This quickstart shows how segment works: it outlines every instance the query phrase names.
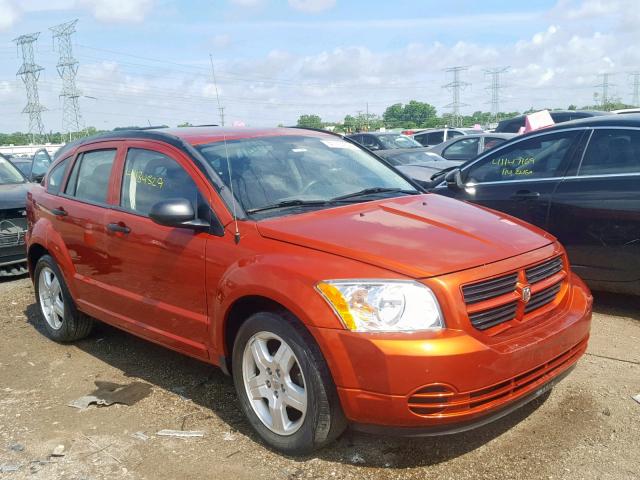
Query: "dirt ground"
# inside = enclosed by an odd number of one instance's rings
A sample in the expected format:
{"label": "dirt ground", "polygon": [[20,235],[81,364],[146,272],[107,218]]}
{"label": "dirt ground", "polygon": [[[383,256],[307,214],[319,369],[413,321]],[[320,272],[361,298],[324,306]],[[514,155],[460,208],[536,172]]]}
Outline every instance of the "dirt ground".
{"label": "dirt ground", "polygon": [[[597,295],[590,348],[571,375],[543,399],[481,429],[452,436],[416,439],[384,438],[348,432],[332,446],[306,458],[288,458],[262,447],[239,411],[230,379],[214,368],[101,324],[88,339],[73,345],[58,345],[42,335],[31,283],[25,278],[0,283],[0,479],[19,479],[239,479],[432,479],[640,479],[640,405],[630,397],[640,393],[640,298],[603,294]],[[91,407],[83,411],[67,406],[69,402],[92,391],[96,380],[126,383],[141,381],[152,385],[152,394],[132,406]],[[185,439],[156,436],[160,429],[203,430],[205,437]],[[64,445],[63,457],[50,456],[59,445]]]}

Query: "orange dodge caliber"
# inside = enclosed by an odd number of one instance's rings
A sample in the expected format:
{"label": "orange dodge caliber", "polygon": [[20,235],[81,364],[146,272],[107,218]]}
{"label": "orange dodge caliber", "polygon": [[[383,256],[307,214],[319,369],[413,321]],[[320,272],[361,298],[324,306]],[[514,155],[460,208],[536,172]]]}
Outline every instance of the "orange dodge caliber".
{"label": "orange dodge caliber", "polygon": [[569,372],[587,348],[593,300],[588,289],[570,269],[563,247],[549,234],[510,216],[437,195],[426,194],[391,166],[358,145],[326,132],[300,129],[230,129],[203,127],[199,128],[114,131],[68,145],[58,155],[41,185],[34,185],[28,195],[28,261],[45,330],[54,341],[69,342],[89,335],[94,318],[221,368],[233,376],[240,404],[252,426],[269,446],[292,455],[308,452],[336,439],[348,424],[360,429],[407,435],[431,435],[464,431],[499,418],[545,392]]}

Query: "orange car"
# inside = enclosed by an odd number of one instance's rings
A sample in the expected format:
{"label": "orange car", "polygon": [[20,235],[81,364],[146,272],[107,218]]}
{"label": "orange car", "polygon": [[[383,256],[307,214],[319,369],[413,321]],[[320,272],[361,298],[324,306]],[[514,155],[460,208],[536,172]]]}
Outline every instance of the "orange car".
{"label": "orange car", "polygon": [[268,445],[287,453],[305,453],[333,441],[349,423],[363,430],[425,435],[462,431],[496,419],[546,391],[570,370],[587,348],[593,299],[582,281],[570,271],[563,248],[549,234],[506,215],[437,195],[425,194],[393,168],[355,144],[328,133],[298,129],[236,129],[202,128],[118,131],[79,141],[59,153],[42,184],[33,186],[28,196],[28,261],[46,333],[54,340],[66,342],[88,336],[94,318],[217,366],[233,375],[240,403],[251,424]]}

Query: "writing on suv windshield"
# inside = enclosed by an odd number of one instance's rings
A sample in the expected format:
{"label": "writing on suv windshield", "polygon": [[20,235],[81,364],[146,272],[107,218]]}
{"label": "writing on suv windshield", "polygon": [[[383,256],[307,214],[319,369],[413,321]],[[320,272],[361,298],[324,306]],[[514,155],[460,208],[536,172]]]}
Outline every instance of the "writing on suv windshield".
{"label": "writing on suv windshield", "polygon": [[198,149],[227,186],[231,188],[237,200],[247,213],[268,212],[273,215],[281,214],[282,209],[293,208],[332,206],[346,199],[352,201],[365,201],[382,196],[395,196],[418,192],[411,184],[377,159],[350,143],[337,138],[302,136],[280,136],[276,137],[264,137],[227,141],[201,145]]}

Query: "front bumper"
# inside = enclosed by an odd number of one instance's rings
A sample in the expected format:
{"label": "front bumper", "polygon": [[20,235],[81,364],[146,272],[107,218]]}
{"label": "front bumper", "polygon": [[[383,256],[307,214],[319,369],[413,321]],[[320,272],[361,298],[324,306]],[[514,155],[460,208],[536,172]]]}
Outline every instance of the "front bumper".
{"label": "front bumper", "polygon": [[332,372],[345,415],[353,423],[368,430],[384,427],[393,427],[410,433],[413,429],[438,433],[470,428],[518,407],[534,398],[537,392],[567,372],[578,360],[586,349],[590,329],[592,298],[589,291],[582,281],[572,275],[566,306],[549,320],[535,325],[524,333],[500,343],[487,344],[462,330],[445,330],[435,333],[378,335],[358,333],[334,329],[312,329]]}

